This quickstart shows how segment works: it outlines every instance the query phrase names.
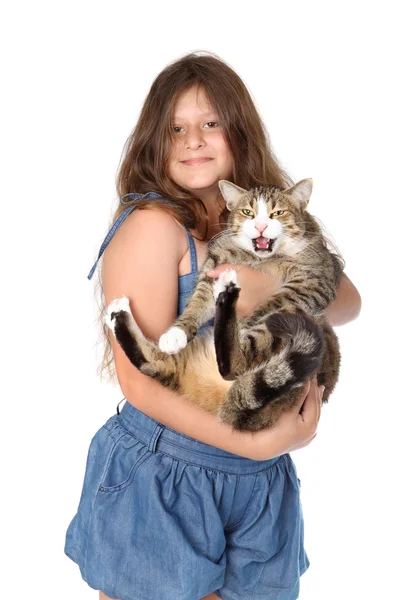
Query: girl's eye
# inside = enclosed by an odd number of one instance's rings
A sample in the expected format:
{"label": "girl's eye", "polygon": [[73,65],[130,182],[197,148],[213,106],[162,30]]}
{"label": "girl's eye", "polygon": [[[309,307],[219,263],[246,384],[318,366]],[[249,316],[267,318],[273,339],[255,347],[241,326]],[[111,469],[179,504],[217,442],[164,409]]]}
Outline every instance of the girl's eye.
{"label": "girl's eye", "polygon": [[243,209],[242,212],[245,216],[254,217],[254,212],[248,209]]}
{"label": "girl's eye", "polygon": [[[216,128],[219,126],[217,122],[211,121],[206,123],[205,123],[204,127],[209,128]],[[184,127],[180,126],[173,126],[172,129],[174,133],[180,133],[184,131]]]}
{"label": "girl's eye", "polygon": [[271,214],[271,218],[275,217],[276,216],[280,216],[286,212],[285,210],[278,210],[280,211],[276,211]]}

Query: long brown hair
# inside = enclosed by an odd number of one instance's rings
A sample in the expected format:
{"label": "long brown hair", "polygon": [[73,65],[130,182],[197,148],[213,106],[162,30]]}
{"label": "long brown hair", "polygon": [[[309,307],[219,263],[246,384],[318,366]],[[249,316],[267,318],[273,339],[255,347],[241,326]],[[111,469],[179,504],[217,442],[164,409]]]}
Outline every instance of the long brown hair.
{"label": "long brown hair", "polygon": [[[211,105],[216,112],[233,158],[233,171],[232,182],[246,190],[257,185],[270,184],[287,187],[294,183],[280,166],[271,148],[269,136],[246,86],[234,70],[218,57],[209,53],[198,52],[188,54],[170,64],[156,77],[144,102],[137,124],[125,144],[116,181],[117,191],[120,198],[126,194],[135,192],[143,194],[152,190],[173,202],[174,206],[162,204],[155,199],[140,201],[140,209],[158,206],[172,215],[184,225],[197,231],[202,239],[206,239],[209,222],[207,212],[203,202],[186,191],[169,178],[167,168],[169,153],[172,146],[172,120],[176,104],[181,94],[198,85],[204,89]],[[108,329],[104,327],[106,339],[103,362],[99,370],[101,375],[105,368],[113,377],[111,345],[108,338]],[[114,221],[124,209],[124,205],[119,205],[114,215]],[[226,214],[221,204],[221,221],[226,221]],[[100,316],[104,315],[104,299]]]}

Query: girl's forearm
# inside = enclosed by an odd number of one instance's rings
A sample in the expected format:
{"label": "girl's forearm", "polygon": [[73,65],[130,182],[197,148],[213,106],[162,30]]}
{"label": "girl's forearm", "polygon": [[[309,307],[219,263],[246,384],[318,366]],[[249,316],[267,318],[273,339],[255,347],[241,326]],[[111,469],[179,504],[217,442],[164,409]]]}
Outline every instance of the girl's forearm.
{"label": "girl's forearm", "polygon": [[336,326],[343,325],[357,318],[361,309],[361,298],[359,292],[347,276],[343,274],[335,300],[328,306],[324,313],[331,325]]}
{"label": "girl's forearm", "polygon": [[274,433],[271,431],[271,446],[265,438],[265,432],[262,441],[262,448],[257,433],[234,431],[231,426],[220,423],[216,417],[197,406],[189,403],[173,392],[163,387],[157,382],[139,373],[134,381],[128,381],[121,389],[128,402],[147,415],[165,425],[188,436],[207,444],[237,455],[255,460],[265,460],[276,455]]}

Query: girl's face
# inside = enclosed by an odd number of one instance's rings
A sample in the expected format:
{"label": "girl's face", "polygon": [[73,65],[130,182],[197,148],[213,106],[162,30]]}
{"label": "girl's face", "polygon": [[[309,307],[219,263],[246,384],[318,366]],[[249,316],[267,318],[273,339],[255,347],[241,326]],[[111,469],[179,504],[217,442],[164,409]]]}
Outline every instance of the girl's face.
{"label": "girl's face", "polygon": [[173,116],[174,144],[169,158],[168,169],[170,178],[178,185],[205,201],[215,201],[219,193],[218,181],[222,179],[231,179],[233,168],[233,161],[231,153],[218,121],[218,116],[210,104],[204,89],[200,87],[194,87],[181,95],[177,102]]}

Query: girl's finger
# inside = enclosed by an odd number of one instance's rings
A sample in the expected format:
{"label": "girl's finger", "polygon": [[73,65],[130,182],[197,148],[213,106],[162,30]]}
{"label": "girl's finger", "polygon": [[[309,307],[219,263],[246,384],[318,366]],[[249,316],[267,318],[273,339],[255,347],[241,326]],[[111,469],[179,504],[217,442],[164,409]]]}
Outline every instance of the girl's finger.
{"label": "girl's finger", "polygon": [[220,272],[218,269],[214,269],[206,273],[207,276],[213,278],[218,278],[220,274],[221,270]]}
{"label": "girl's finger", "polygon": [[311,384],[311,380],[308,380],[303,391],[303,392],[297,401],[297,404],[299,409],[302,407],[306,400],[309,393]]}
{"label": "girl's finger", "polygon": [[320,395],[320,400],[322,406],[323,399],[323,395],[325,388],[324,384],[323,386],[322,384],[320,387],[319,385]]}
{"label": "girl's finger", "polygon": [[303,421],[308,421],[310,422],[316,418],[318,409],[317,405],[319,404],[318,394],[316,394],[316,383],[314,379],[308,382],[308,388],[305,389],[305,400],[303,396],[304,402],[302,406],[301,415]]}
{"label": "girl's finger", "polygon": [[315,398],[317,409],[317,422],[319,421],[321,412],[321,390],[319,385],[318,387],[317,379],[315,379]]}
{"label": "girl's finger", "polygon": [[318,386],[317,378],[316,376],[313,380],[313,384],[312,388],[316,409],[316,420],[317,424],[320,418],[321,410],[321,393],[320,386]]}
{"label": "girl's finger", "polygon": [[212,269],[206,273],[206,275],[213,278],[217,278],[223,272],[227,270],[229,270],[233,268],[238,271],[238,265],[233,265],[229,263],[224,263],[220,265],[219,265],[213,269]]}
{"label": "girl's finger", "polygon": [[319,414],[321,413],[322,407],[322,401],[323,395],[325,388],[326,387],[322,385],[318,387],[319,395]]}

